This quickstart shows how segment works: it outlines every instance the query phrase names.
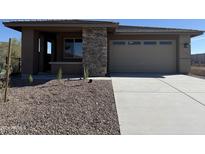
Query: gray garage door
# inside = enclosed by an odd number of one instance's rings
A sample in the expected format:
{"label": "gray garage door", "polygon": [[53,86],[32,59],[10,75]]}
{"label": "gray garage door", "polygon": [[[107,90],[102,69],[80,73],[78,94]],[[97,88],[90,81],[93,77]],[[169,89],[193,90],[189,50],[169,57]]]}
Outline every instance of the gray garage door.
{"label": "gray garage door", "polygon": [[111,42],[110,40],[109,65],[109,69],[111,73],[114,72],[145,72],[166,73],[175,73],[176,71],[176,41],[174,40],[112,40]]}

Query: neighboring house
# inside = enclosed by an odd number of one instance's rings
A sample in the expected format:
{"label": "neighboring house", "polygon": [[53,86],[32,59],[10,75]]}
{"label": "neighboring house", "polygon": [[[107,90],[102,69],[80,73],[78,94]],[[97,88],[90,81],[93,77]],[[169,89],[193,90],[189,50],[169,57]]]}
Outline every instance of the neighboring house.
{"label": "neighboring house", "polygon": [[[22,74],[36,74],[40,72],[51,72],[55,73],[61,67],[66,74],[82,74],[84,66],[88,68],[90,76],[104,76],[110,73],[119,72],[134,72],[169,73],[188,73],[190,68],[191,61],[190,56],[190,38],[196,36],[200,35],[204,32],[196,30],[165,28],[131,26],[123,26],[113,22],[80,20],[28,20],[26,21],[20,21],[4,22],[5,26],[16,30],[22,32]],[[51,49],[50,47],[48,42],[50,42]]]}
{"label": "neighboring house", "polygon": [[203,64],[204,66],[205,62],[205,54],[194,54],[192,55],[191,56],[191,62],[193,65],[196,64]]}

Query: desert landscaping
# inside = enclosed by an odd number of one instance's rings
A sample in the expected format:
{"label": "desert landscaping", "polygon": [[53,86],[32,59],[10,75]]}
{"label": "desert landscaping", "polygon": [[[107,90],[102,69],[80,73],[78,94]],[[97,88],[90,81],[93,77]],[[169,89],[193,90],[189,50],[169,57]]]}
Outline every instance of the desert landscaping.
{"label": "desert landscaping", "polygon": [[12,80],[9,90],[8,102],[4,103],[0,102],[0,114],[1,118],[0,123],[0,134],[46,134],[44,135],[53,134],[79,134],[83,135],[88,134],[120,134],[120,130],[119,125],[111,81],[93,80],[92,83],[88,83],[87,80],[76,80],[72,81],[67,79],[44,81],[36,80],[30,85],[27,80],[17,80]]}

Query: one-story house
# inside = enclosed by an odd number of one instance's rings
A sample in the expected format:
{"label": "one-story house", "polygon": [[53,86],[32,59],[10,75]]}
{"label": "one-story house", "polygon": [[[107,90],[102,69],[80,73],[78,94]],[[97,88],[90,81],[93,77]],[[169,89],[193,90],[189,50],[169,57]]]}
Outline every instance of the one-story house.
{"label": "one-story house", "polygon": [[198,30],[150,27],[134,26],[124,26],[114,22],[87,20],[26,20],[24,21],[8,21],[3,23],[5,26],[13,29],[22,32],[22,74],[37,74],[40,72],[45,72],[56,73],[60,67],[65,74],[83,74],[84,68],[88,68],[90,76],[104,76],[110,73],[125,73],[129,72],[158,73],[189,73],[191,61],[190,52],[190,38],[203,34],[203,32]]}

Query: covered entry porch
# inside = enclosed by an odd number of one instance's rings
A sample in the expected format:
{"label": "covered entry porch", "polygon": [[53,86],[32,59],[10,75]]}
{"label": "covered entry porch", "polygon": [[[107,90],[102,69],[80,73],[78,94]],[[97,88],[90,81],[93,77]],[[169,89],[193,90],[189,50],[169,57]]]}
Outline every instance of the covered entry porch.
{"label": "covered entry porch", "polygon": [[56,74],[60,68],[61,68],[64,74],[73,75],[82,75],[83,69],[83,64],[82,59],[83,55],[82,34],[82,30],[79,29],[79,30],[67,32],[41,31],[35,31],[36,37],[34,37],[34,43],[35,41],[34,48],[35,55],[34,58],[34,67],[33,74],[42,74],[40,73]]}
{"label": "covered entry porch", "polygon": [[28,29],[22,29],[22,74],[37,74],[42,73],[56,74],[60,67],[65,75],[83,75],[83,67],[88,68],[90,76],[105,76],[107,73],[107,29],[104,27],[72,27],[66,28],[60,27],[55,27],[55,29],[50,27],[42,28]]}

